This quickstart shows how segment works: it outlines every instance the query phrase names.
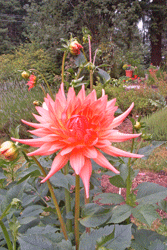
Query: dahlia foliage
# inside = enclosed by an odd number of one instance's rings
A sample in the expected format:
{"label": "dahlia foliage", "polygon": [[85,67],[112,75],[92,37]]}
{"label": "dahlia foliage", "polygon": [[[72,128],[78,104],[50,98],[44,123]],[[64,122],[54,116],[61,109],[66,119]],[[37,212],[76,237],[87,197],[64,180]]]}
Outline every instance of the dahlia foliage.
{"label": "dahlia foliage", "polygon": [[42,107],[37,106],[36,108],[39,114],[34,116],[39,123],[33,123],[22,120],[26,124],[36,129],[29,132],[39,138],[33,139],[19,139],[11,138],[15,141],[35,147],[39,147],[38,149],[28,154],[28,156],[41,155],[49,155],[58,152],[52,163],[51,169],[47,176],[42,180],[42,184],[67,164],[68,160],[75,173],[75,174],[80,176],[84,184],[87,199],[89,196],[89,184],[92,168],[91,159],[101,166],[110,170],[119,175],[119,172],[104,156],[101,151],[110,155],[118,157],[118,156],[139,158],[143,156],[141,155],[130,153],[119,149],[112,146],[112,142],[122,142],[140,136],[140,134],[127,134],[121,133],[117,130],[115,128],[121,124],[131,111],[134,105],[133,102],[127,111],[115,118],[113,113],[118,109],[115,105],[116,99],[107,101],[107,95],[103,92],[101,98],[97,99],[96,93],[94,89],[87,97],[85,93],[84,84],[76,97],[74,88],[70,87],[66,97],[63,84],[61,84],[60,90],[56,95],[55,102],[48,94]]}

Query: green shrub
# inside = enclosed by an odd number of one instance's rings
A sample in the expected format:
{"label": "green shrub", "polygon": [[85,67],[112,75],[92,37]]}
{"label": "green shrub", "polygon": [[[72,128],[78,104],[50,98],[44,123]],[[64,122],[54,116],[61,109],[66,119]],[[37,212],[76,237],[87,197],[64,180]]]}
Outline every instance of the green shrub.
{"label": "green shrub", "polygon": [[143,120],[146,124],[146,132],[152,134],[153,138],[152,139],[154,140],[161,141],[167,141],[167,107],[164,108],[144,118],[143,118],[142,122]]}
{"label": "green shrub", "polygon": [[142,84],[140,89],[136,89],[126,90],[125,89],[122,84],[117,87],[112,86],[114,85],[109,84],[105,84],[103,85],[99,83],[97,83],[97,85],[93,87],[96,89],[98,97],[102,96],[101,95],[102,88],[104,88],[105,92],[108,96],[109,100],[110,99],[116,98],[118,107],[123,111],[124,111],[130,106],[133,101],[134,103],[134,107],[132,111],[133,116],[134,115],[148,115],[165,106],[166,104],[164,97],[159,94],[159,93],[154,91],[152,88],[144,86],[142,86]]}
{"label": "green shrub", "polygon": [[40,72],[44,74],[49,83],[53,83],[55,74],[60,72],[58,68],[56,71],[56,66],[53,59],[45,50],[40,48],[38,44],[32,43],[26,43],[28,44],[21,45],[18,49],[13,52],[13,54],[1,55],[0,58],[0,83],[7,82],[17,82],[21,80],[21,72],[25,70],[31,69],[35,69],[40,71]]}
{"label": "green shrub", "polygon": [[28,91],[28,89],[24,82],[23,82],[19,84],[8,84],[8,86],[5,84],[2,86],[0,94],[0,122],[1,120],[0,127],[0,132],[6,135],[10,136],[10,134],[11,130],[15,129],[17,125],[21,123],[21,125],[20,130],[23,137],[26,137],[25,133],[28,127],[25,130],[25,127],[21,121],[21,119],[31,121],[35,120],[32,114],[36,112],[33,102],[35,100],[43,101],[43,95],[42,91],[38,88],[34,88],[30,91]]}

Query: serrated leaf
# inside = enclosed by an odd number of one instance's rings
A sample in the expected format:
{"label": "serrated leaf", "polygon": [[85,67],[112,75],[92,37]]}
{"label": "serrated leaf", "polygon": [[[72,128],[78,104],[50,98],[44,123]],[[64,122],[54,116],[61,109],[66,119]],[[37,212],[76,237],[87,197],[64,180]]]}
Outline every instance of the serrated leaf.
{"label": "serrated leaf", "polygon": [[88,227],[95,227],[99,226],[103,224],[111,217],[111,213],[110,209],[106,209],[101,206],[98,205],[93,203],[88,203],[90,204],[85,205],[83,209],[83,219],[80,219],[80,222],[83,226]]}
{"label": "serrated leaf", "polygon": [[106,223],[120,223],[124,221],[128,218],[129,218],[131,214],[131,210],[132,208],[128,205],[124,204],[126,205],[115,206],[112,211],[112,215],[111,219]]}
{"label": "serrated leaf", "polygon": [[114,228],[114,226],[112,225],[110,226],[106,226],[103,228],[92,230],[91,231],[88,235],[88,233],[83,233],[81,237],[80,244],[80,248],[78,249],[82,250],[86,250],[90,249],[91,250],[95,250],[97,240],[98,241],[100,241],[101,238],[107,236],[113,232]]}
{"label": "serrated leaf", "polygon": [[167,200],[163,200],[158,204],[160,208],[161,209],[167,213]]}
{"label": "serrated leaf", "polygon": [[123,197],[121,195],[114,193],[101,193],[103,194],[99,194],[94,197],[94,201],[100,200],[99,201],[100,203],[105,204],[119,204],[125,201]]}
{"label": "serrated leaf", "polygon": [[165,247],[165,246],[160,240],[156,239],[156,240],[152,242],[151,246],[149,246],[148,250],[163,250],[167,249],[167,247]]}
{"label": "serrated leaf", "polygon": [[81,51],[80,54],[76,57],[75,62],[76,66],[79,67],[85,63],[86,61],[85,57]]}
{"label": "serrated leaf", "polygon": [[139,184],[136,189],[138,189],[137,198],[136,202],[141,203],[154,204],[166,198],[167,196],[167,188],[166,188],[155,183],[148,182],[144,182],[140,184]]}
{"label": "serrated leaf", "polygon": [[129,224],[127,225],[115,225],[115,229],[114,238],[105,244],[103,245],[106,247],[110,249],[119,250],[124,250],[129,247],[130,247],[131,243],[131,226],[133,225]]}
{"label": "serrated leaf", "polygon": [[144,223],[150,226],[151,227],[153,221],[154,221],[158,218],[160,218],[159,214],[155,211],[155,207],[153,205],[147,204],[145,205],[139,205],[135,207],[132,211],[133,216],[137,219],[143,223]]}
{"label": "serrated leaf", "polygon": [[21,250],[25,250],[29,249],[34,250],[72,250],[72,246],[70,241],[69,240],[65,241],[60,233],[52,233],[47,234],[45,233],[43,234],[34,234],[20,235],[18,238],[21,248]]}
{"label": "serrated leaf", "polygon": [[99,76],[102,78],[103,82],[104,83],[109,80],[110,80],[110,75],[105,71],[99,68],[97,68]]}
{"label": "serrated leaf", "polygon": [[167,142],[165,141],[152,141],[152,142],[149,146],[145,146],[145,147],[139,149],[138,154],[142,154],[145,156],[141,159],[145,159],[144,160],[148,158],[154,149],[155,149],[165,143]]}
{"label": "serrated leaf", "polygon": [[149,248],[151,241],[152,243],[155,239],[158,240],[159,240],[163,242],[165,241],[166,237],[158,234],[158,233],[155,232],[150,230],[140,229],[142,230],[137,230],[134,234],[134,240],[132,242],[131,247],[135,249],[136,250],[144,250]]}
{"label": "serrated leaf", "polygon": [[14,199],[12,198],[17,198],[21,200],[23,195],[24,190],[26,186],[26,182],[19,184],[12,187],[8,190],[6,194],[1,203],[0,210],[3,212],[6,208],[11,202]]}
{"label": "serrated leaf", "polygon": [[51,182],[53,186],[58,187],[63,187],[67,189],[68,189],[68,184],[69,184],[67,179],[65,175],[61,173],[58,172],[50,178],[50,182]]}
{"label": "serrated leaf", "polygon": [[109,178],[110,183],[115,186],[121,188],[126,188],[126,185],[123,179],[120,175],[116,175],[111,178]]}

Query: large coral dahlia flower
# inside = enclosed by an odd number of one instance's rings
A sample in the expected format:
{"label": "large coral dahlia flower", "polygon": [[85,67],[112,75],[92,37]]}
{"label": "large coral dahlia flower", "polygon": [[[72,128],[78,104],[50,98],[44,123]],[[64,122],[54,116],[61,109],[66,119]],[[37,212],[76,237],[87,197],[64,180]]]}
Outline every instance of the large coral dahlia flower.
{"label": "large coral dahlia flower", "polygon": [[130,153],[116,148],[112,146],[112,142],[122,142],[139,136],[141,134],[127,134],[121,133],[113,128],[120,125],[124,119],[128,116],[134,105],[133,103],[122,115],[115,118],[113,113],[118,109],[115,105],[116,99],[107,101],[107,97],[103,90],[101,98],[97,99],[96,92],[94,89],[87,97],[85,93],[84,85],[76,97],[74,89],[70,87],[66,97],[62,83],[60,89],[56,96],[55,102],[54,102],[48,94],[45,100],[43,107],[35,107],[40,115],[41,116],[34,114],[34,116],[39,123],[32,123],[23,120],[23,123],[36,129],[29,132],[39,138],[33,139],[19,139],[11,138],[15,141],[35,147],[39,147],[38,149],[28,154],[28,156],[41,155],[49,155],[59,151],[53,161],[51,169],[46,177],[42,181],[42,183],[46,181],[64,166],[69,160],[71,166],[77,175],[79,175],[83,181],[87,199],[89,196],[89,183],[92,170],[91,158],[99,165],[112,171],[119,175],[119,171],[111,165],[109,161],[105,158],[101,151],[102,151],[112,156],[116,156],[140,158],[142,155]]}

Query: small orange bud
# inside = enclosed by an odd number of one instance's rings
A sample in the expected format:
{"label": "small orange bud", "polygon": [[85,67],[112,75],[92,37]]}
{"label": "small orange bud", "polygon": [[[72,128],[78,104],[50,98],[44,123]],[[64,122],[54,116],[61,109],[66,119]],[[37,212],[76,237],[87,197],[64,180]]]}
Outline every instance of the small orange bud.
{"label": "small orange bud", "polygon": [[136,121],[136,124],[134,126],[136,130],[137,128],[137,130],[141,128],[141,126],[140,122]]}
{"label": "small orange bud", "polygon": [[36,106],[40,106],[41,102],[36,100],[37,101],[33,101],[33,104]]}
{"label": "small orange bud", "polygon": [[10,141],[5,141],[5,142],[1,144],[0,151],[1,154],[4,155],[4,156],[7,160],[12,161],[16,159],[18,155],[18,151],[14,143]]}
{"label": "small orange bud", "polygon": [[21,75],[24,79],[28,79],[30,76],[30,74],[28,72],[24,71],[23,71]]}
{"label": "small orange bud", "polygon": [[83,48],[82,45],[80,45],[76,40],[70,43],[70,53],[73,55],[79,55],[80,54],[80,50]]}

